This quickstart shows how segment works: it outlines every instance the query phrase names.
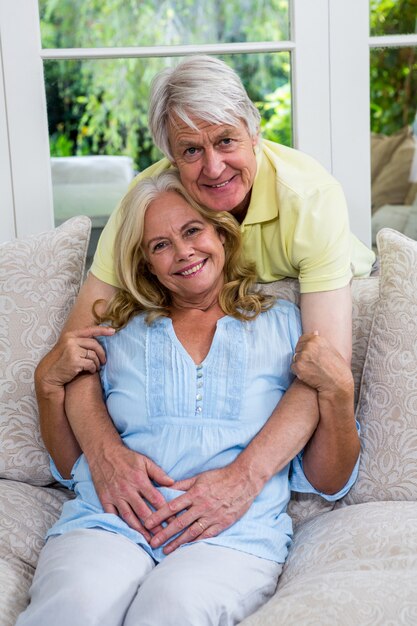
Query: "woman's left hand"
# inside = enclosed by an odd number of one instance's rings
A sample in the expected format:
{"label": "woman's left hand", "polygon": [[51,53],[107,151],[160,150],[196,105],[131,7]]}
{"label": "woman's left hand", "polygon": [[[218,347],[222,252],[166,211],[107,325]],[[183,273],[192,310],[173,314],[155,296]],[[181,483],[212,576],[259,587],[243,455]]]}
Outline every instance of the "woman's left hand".
{"label": "woman's left hand", "polygon": [[343,357],[327,339],[321,336],[316,332],[303,334],[300,338],[296,346],[293,358],[291,369],[300,381],[315,389],[322,394],[336,394],[348,390],[350,391],[353,383],[351,369]]}
{"label": "woman's left hand", "polygon": [[94,326],[83,329],[63,333],[54,348],[45,356],[37,367],[35,379],[39,388],[62,388],[79,374],[83,372],[93,374],[99,371],[101,365],[105,363],[106,359],[104,350],[96,338],[100,336],[109,336],[114,334],[114,329],[110,327],[98,326]]}
{"label": "woman's left hand", "polygon": [[159,547],[174,536],[179,535],[162,550],[168,555],[181,545],[185,543],[216,536],[235,522],[248,510],[257,494],[250,492],[248,485],[234,465],[230,464],[224,468],[204,472],[192,478],[176,482],[172,487],[187,492],[167,503],[158,510],[152,513],[144,522],[145,527],[150,531],[164,522],[168,522],[167,526],[155,534],[150,542],[153,547]]}

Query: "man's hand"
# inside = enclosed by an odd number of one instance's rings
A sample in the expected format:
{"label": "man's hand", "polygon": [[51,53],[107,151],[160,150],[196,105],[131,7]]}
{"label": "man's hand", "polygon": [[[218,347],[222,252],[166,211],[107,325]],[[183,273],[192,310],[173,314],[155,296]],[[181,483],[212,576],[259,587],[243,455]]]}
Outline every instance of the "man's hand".
{"label": "man's hand", "polygon": [[257,495],[257,491],[253,489],[234,463],[224,468],[204,472],[192,478],[176,482],[171,487],[180,490],[185,490],[184,494],[167,503],[149,516],[144,523],[147,529],[152,532],[164,522],[168,522],[167,526],[155,534],[151,541],[152,547],[158,547],[179,533],[181,533],[163,549],[164,553],[169,554],[182,544],[200,539],[216,536],[235,522],[247,511]]}
{"label": "man's hand", "polygon": [[[131,450],[121,443],[115,443],[110,448],[102,450],[102,454],[96,463],[90,461],[89,463],[94,485],[105,512],[118,515],[131,527],[141,533],[147,541],[151,540],[152,535],[144,526],[141,520],[148,519],[152,512],[149,504],[156,509],[162,509],[166,504],[165,499],[152,482],[162,486],[172,487],[174,482],[160,467],[147,457]],[[154,533],[163,530],[159,525],[152,529]]]}

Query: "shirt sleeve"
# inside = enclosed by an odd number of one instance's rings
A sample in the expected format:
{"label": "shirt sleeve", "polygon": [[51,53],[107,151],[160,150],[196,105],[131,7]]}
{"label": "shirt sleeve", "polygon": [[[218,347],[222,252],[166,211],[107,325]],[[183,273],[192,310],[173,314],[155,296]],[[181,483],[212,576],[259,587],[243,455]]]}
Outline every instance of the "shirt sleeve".
{"label": "shirt sleeve", "polygon": [[[328,501],[332,502],[338,500],[347,494],[357,479],[360,460],[360,455],[358,458],[354,468],[347,482],[339,492],[329,495],[315,489],[308,480],[304,473],[303,464],[303,450],[292,460],[290,468],[290,490],[301,493],[311,493],[319,495]],[[356,427],[359,434],[360,434],[360,426],[358,421],[356,419]]]}
{"label": "shirt sleeve", "polygon": [[51,472],[54,478],[64,486],[71,490],[74,490],[74,487],[75,483],[72,477],[68,479],[64,479],[61,475],[56,466],[51,456],[50,458],[50,466]]}
{"label": "shirt sleeve", "polygon": [[288,245],[291,261],[299,270],[300,293],[305,293],[334,290],[347,286],[352,278],[351,262],[352,242],[345,198],[341,186],[337,183],[333,183],[322,186],[303,200],[294,221],[292,231],[288,240]]}

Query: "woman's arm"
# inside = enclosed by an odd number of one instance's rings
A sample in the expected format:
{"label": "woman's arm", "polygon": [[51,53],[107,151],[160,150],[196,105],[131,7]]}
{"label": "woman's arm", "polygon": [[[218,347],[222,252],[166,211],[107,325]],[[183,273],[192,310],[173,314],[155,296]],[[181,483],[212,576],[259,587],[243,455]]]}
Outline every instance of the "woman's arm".
{"label": "woman's arm", "polygon": [[[301,295],[301,311],[303,332],[307,334],[317,331],[321,338],[310,337],[302,347],[303,360],[298,358],[292,369],[299,379],[317,390],[320,415],[318,426],[305,450],[303,461],[304,470],[308,479],[318,491],[329,494],[336,493],[345,485],[353,469],[358,457],[360,446],[354,415],[354,393],[353,380],[350,367],[352,347],[352,313],[351,290],[350,285],[344,288],[328,292]],[[296,353],[301,350],[297,346]]]}
{"label": "woman's arm", "polygon": [[233,462],[221,469],[204,472],[192,478],[176,482],[173,487],[186,493],[169,502],[144,521],[148,530],[178,514],[164,529],[155,535],[151,542],[154,547],[161,545],[178,533],[181,533],[163,549],[167,555],[184,543],[195,540],[215,536],[238,520],[249,508],[268,480],[287,465],[306,444],[315,430],[319,419],[316,391],[296,380],[286,392],[265,425]]}
{"label": "woman's arm", "polygon": [[[82,288],[56,345],[40,362],[35,373],[35,381],[37,397],[40,413],[40,428],[46,446],[58,469],[64,476],[68,476],[74,462],[79,455],[82,442],[78,442],[74,437],[73,431],[68,421],[64,406],[65,392],[65,385],[71,386],[71,381],[81,370],[81,366],[90,373],[90,377],[84,376],[85,381],[95,376],[99,384],[98,373],[98,362],[94,368],[92,359],[87,359],[88,363],[72,361],[83,354],[80,344],[78,354],[75,349],[78,329],[87,329],[94,326],[92,308],[95,301],[99,299],[109,300],[115,292],[115,288],[102,282],[89,274]],[[86,381],[86,390],[80,389],[81,398],[88,390]],[[87,341],[88,333],[79,339]],[[70,332],[75,332],[72,345]],[[104,353],[98,343],[94,342],[99,348]],[[86,343],[85,350],[89,349]]]}
{"label": "woman's arm", "polygon": [[330,495],[341,490],[348,481],[356,463],[360,449],[359,437],[354,416],[354,383],[351,371],[343,357],[327,340],[314,333],[302,335],[297,345],[292,369],[299,379],[317,390],[320,418],[317,429],[305,448],[303,456],[303,469],[308,480],[317,490]]}

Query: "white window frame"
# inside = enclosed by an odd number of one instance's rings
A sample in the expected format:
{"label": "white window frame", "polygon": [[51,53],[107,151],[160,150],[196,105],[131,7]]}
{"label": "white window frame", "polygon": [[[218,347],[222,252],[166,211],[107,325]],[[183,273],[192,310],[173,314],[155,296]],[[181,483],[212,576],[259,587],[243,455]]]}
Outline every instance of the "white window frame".
{"label": "white window frame", "polygon": [[38,5],[36,0],[0,0],[0,64],[2,68],[2,83],[0,89],[0,138],[6,140],[0,144],[1,197],[2,201],[0,229],[0,241],[45,231],[53,226],[52,192],[49,153],[49,142],[40,37]]}
{"label": "white window frame", "polygon": [[2,200],[0,228],[0,241],[44,231],[54,226],[46,101],[43,76],[43,60],[54,58],[121,58],[151,56],[181,56],[197,53],[263,52],[290,51],[292,55],[293,123],[295,146],[317,158],[343,185],[346,194],[352,231],[369,245],[371,239],[369,76],[369,48],[375,45],[417,45],[417,35],[378,38],[369,36],[369,6],[364,0],[352,0],[348,3],[337,0],[291,0],[291,41],[145,48],[115,48],[52,50],[41,48],[38,4],[37,0],[0,0],[0,192]]}

